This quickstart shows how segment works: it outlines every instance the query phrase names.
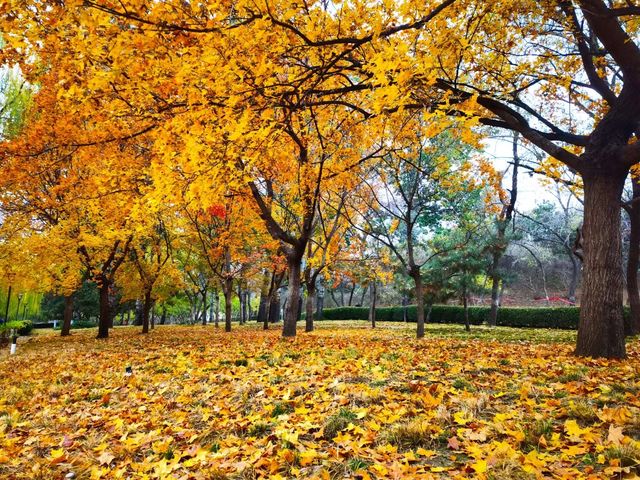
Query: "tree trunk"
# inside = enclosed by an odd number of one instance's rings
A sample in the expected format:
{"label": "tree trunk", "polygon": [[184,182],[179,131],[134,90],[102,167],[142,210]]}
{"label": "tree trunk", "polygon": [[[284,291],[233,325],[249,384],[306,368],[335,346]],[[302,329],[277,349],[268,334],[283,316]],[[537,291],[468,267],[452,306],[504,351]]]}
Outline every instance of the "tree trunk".
{"label": "tree trunk", "polygon": [[[625,320],[624,324],[625,334],[629,336],[640,333],[640,293],[638,287],[638,269],[640,265],[640,205],[634,202],[628,211],[630,222],[629,249],[626,276],[627,291],[630,309],[630,316]],[[633,199],[640,201],[640,180],[632,177]]]}
{"label": "tree trunk", "polygon": [[151,322],[151,326],[150,324],[151,329],[155,329],[156,320],[155,307],[155,301],[152,301],[151,310],[150,308]]}
{"label": "tree trunk", "polygon": [[377,288],[376,281],[373,281],[370,286],[370,302],[369,319],[372,328],[376,328],[376,306]]}
{"label": "tree trunk", "polygon": [[232,280],[230,279],[225,279],[224,282],[225,284],[223,294],[224,292],[225,304],[225,332],[231,332],[232,328],[232,297],[233,293]]}
{"label": "tree trunk", "polygon": [[215,317],[214,324],[217,329],[219,326],[219,294],[217,290],[215,293],[215,300],[214,298],[215,306]]}
{"label": "tree trunk", "polygon": [[349,295],[348,304],[348,306],[352,306],[352,303],[354,294],[356,287],[357,286],[355,281],[353,281]]}
{"label": "tree trunk", "polygon": [[167,306],[163,305],[162,310],[162,312],[160,320],[160,325],[165,325],[166,321],[166,307]]}
{"label": "tree trunk", "polygon": [[307,284],[306,312],[305,327],[305,332],[312,332],[314,329],[314,323],[313,302],[316,292],[315,283],[313,280]]}
{"label": "tree trunk", "polygon": [[277,323],[280,319],[280,296],[277,290],[273,293],[273,297],[269,303],[269,308],[268,323]]}
{"label": "tree trunk", "polygon": [[623,287],[620,227],[620,199],[626,175],[608,172],[594,175],[583,174],[584,190],[584,222],[583,226],[584,248],[583,282],[576,354],[582,356],[614,358],[626,358],[623,316]]}
{"label": "tree trunk", "polygon": [[500,276],[498,270],[499,263],[502,256],[502,251],[496,250],[493,253],[491,269],[491,279],[492,283],[491,296],[491,308],[488,320],[488,325],[491,327],[496,327],[497,319],[499,304],[500,282]]}
{"label": "tree trunk", "polygon": [[463,285],[463,298],[464,318],[465,331],[470,331],[469,317],[468,304],[468,298],[466,282]]}
{"label": "tree trunk", "polygon": [[286,306],[282,335],[284,337],[294,337],[296,334],[296,326],[299,315],[301,279],[301,255],[292,254],[288,259],[288,298]]}
{"label": "tree trunk", "polygon": [[239,305],[239,324],[242,325],[244,324],[244,320],[245,316],[244,307],[245,307],[244,302],[243,292],[242,288],[240,284],[238,284],[237,297],[238,297]]}
{"label": "tree trunk", "polygon": [[402,297],[403,317],[403,322],[406,323],[408,322],[408,299],[407,295],[403,295]]}
{"label": "tree trunk", "polygon": [[142,333],[145,334],[149,332],[149,325],[150,313],[152,302],[151,293],[151,289],[146,289],[144,295],[144,300],[142,306]]}
{"label": "tree trunk", "polygon": [[417,334],[417,338],[423,338],[425,335],[425,324],[424,301],[423,285],[420,268],[414,267],[411,273],[415,285],[416,307]]}
{"label": "tree trunk", "polygon": [[66,336],[70,335],[71,323],[72,318],[73,314],[73,294],[65,296],[64,310],[63,321],[61,332],[61,336]]}
{"label": "tree trunk", "polygon": [[106,279],[102,279],[100,283],[99,296],[99,321],[97,338],[108,338],[109,330],[109,324],[111,315],[109,297],[109,283]]}
{"label": "tree trunk", "polygon": [[202,310],[202,325],[206,327],[207,321],[208,305],[207,300],[207,296],[208,292],[206,288],[202,294],[203,299]]}
{"label": "tree trunk", "polygon": [[318,320],[322,320],[323,318],[324,298],[325,288],[323,284],[322,283],[318,289],[317,288],[316,305],[316,319]]}

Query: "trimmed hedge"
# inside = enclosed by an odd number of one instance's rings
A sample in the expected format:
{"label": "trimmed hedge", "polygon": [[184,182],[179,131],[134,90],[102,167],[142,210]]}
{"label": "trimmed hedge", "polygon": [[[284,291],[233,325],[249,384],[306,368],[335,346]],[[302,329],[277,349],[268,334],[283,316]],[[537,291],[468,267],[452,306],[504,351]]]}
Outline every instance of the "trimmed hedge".
{"label": "trimmed hedge", "polygon": [[[579,318],[579,307],[501,307],[498,312],[497,325],[502,326],[533,328],[577,329]],[[464,324],[464,310],[463,306],[445,305],[433,305],[429,323]],[[323,320],[367,320],[369,309],[365,307],[341,307],[323,310]],[[398,322],[403,320],[403,307],[382,307],[376,309],[376,320]],[[469,308],[469,322],[473,325],[479,325],[485,323],[489,315],[490,306],[474,306]],[[407,311],[408,321],[416,322],[416,306],[408,306]],[[625,309],[625,315],[628,315],[628,309]]]}

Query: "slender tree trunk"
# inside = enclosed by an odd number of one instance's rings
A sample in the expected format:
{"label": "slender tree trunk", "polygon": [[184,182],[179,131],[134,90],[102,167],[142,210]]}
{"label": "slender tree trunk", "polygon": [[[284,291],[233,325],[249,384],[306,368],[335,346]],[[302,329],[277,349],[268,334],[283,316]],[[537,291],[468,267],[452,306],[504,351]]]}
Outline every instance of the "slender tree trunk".
{"label": "slender tree trunk", "polygon": [[71,323],[72,318],[73,314],[73,294],[65,296],[64,310],[63,321],[61,332],[61,336],[66,336],[70,335]]}
{"label": "slender tree trunk", "polygon": [[108,338],[111,313],[109,297],[109,283],[106,279],[102,279],[100,283],[99,294],[99,316],[98,333],[97,338]]}
{"label": "slender tree trunk", "polygon": [[323,284],[322,283],[318,289],[317,288],[316,305],[316,319],[318,320],[322,320],[323,318],[324,298],[325,288]]}
{"label": "slender tree trunk", "polygon": [[208,305],[207,300],[207,296],[208,292],[206,288],[202,294],[203,301],[202,308],[202,325],[206,327],[207,321]]}
{"label": "slender tree trunk", "polygon": [[357,286],[355,281],[353,281],[351,287],[349,295],[348,304],[348,306],[352,306],[352,303],[354,294],[356,287]]}
{"label": "slender tree trunk", "polygon": [[150,313],[152,302],[151,293],[151,289],[146,289],[144,295],[144,300],[142,306],[142,333],[145,334],[149,332],[149,327]]}
{"label": "slender tree trunk", "polygon": [[408,322],[408,299],[407,295],[403,295],[402,297],[403,317],[403,322],[406,323]]}
{"label": "slender tree trunk", "polygon": [[576,350],[576,354],[582,356],[614,358],[626,358],[623,316],[623,292],[622,259],[620,229],[620,199],[626,175],[608,172],[603,174],[583,174],[584,190],[584,213],[583,236],[584,259],[580,318]]}
{"label": "slender tree trunk", "polygon": [[[626,277],[627,290],[630,309],[630,316],[626,318],[624,323],[625,335],[630,336],[640,333],[640,293],[638,287],[638,269],[640,265],[640,205],[634,202],[628,211],[630,222],[629,249],[627,262]],[[633,200],[640,200],[640,180],[632,177],[633,195]]]}
{"label": "slender tree trunk", "polygon": [[166,321],[166,307],[167,306],[163,305],[162,310],[162,312],[160,320],[160,325],[165,325]]}
{"label": "slender tree trunk", "polygon": [[231,332],[232,328],[232,302],[233,288],[231,279],[224,279],[225,286],[224,287],[225,309],[225,332]]}
{"label": "slender tree trunk", "polygon": [[282,335],[284,337],[294,337],[296,334],[296,326],[299,315],[301,279],[301,255],[292,254],[288,260],[288,298],[286,306]]}
{"label": "slender tree trunk", "polygon": [[215,301],[215,318],[214,322],[215,328],[219,328],[219,293],[216,289],[214,303]]}
{"label": "slender tree trunk", "polygon": [[307,284],[306,312],[305,327],[305,332],[312,332],[314,329],[314,322],[313,301],[315,296],[316,290],[315,283],[313,279]]}
{"label": "slender tree trunk", "polygon": [[469,317],[468,304],[468,295],[466,281],[463,284],[463,293],[462,291],[463,297],[464,319],[465,330],[470,331]]}
{"label": "slender tree trunk", "polygon": [[425,335],[425,323],[424,300],[424,296],[422,278],[420,268],[414,267],[411,272],[415,286],[417,325],[417,338],[423,338]]}
{"label": "slender tree trunk", "polygon": [[242,325],[244,324],[245,313],[244,310],[245,305],[244,304],[243,291],[240,282],[238,284],[237,295],[239,303],[239,324]]}
{"label": "slender tree trunk", "polygon": [[269,307],[268,323],[277,323],[280,319],[280,296],[277,290],[273,294],[273,298],[270,300]]}
{"label": "slender tree trunk", "polygon": [[429,323],[431,319],[431,316],[433,305],[431,302],[428,305],[428,307],[425,318],[425,322],[428,323]]}
{"label": "slender tree trunk", "polygon": [[370,300],[369,319],[372,328],[376,328],[376,308],[377,286],[377,282],[374,280],[370,285]]}
{"label": "slender tree trunk", "polygon": [[[492,283],[491,296],[491,308],[488,320],[488,325],[491,327],[496,327],[497,319],[499,304],[500,282],[500,276],[498,270],[499,263],[503,253],[503,250],[494,250],[493,255],[491,269],[491,279]],[[505,232],[503,232],[499,237],[503,237]],[[498,241],[502,241],[502,239]]]}
{"label": "slender tree trunk", "polygon": [[269,320],[267,320],[268,314],[268,305],[269,287],[271,282],[269,282],[269,277],[266,273],[263,275],[263,279],[260,291],[260,300],[259,304],[258,311],[257,321],[264,324]]}
{"label": "slender tree trunk", "polygon": [[155,329],[156,320],[155,307],[155,299],[152,303],[150,311],[151,319],[151,326],[150,324],[151,329]]}

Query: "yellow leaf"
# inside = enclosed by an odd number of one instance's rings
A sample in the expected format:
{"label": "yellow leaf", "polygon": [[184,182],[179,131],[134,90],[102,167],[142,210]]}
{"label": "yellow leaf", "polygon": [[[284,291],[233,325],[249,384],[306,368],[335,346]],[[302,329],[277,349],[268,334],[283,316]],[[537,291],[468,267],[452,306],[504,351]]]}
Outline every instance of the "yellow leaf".
{"label": "yellow leaf", "polygon": [[487,468],[487,462],[484,460],[480,460],[471,465],[471,466],[475,471],[477,473],[482,473],[486,472]]}

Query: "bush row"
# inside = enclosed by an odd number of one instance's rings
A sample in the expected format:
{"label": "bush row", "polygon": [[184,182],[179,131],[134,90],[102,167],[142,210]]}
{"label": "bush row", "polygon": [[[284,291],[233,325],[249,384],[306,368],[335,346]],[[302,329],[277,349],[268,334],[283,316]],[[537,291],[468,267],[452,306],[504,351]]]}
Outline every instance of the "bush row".
{"label": "bush row", "polygon": [[[498,312],[497,325],[502,326],[540,328],[577,329],[579,318],[579,307],[501,307]],[[431,323],[464,324],[464,310],[463,306],[443,305],[433,305],[429,321]],[[368,320],[369,309],[365,307],[341,307],[337,308],[323,309],[323,320]],[[403,321],[403,307],[382,307],[376,309],[376,320],[381,321],[389,321],[396,322]],[[490,306],[475,306],[469,308],[469,322],[473,325],[485,324],[490,314]],[[407,318],[409,322],[416,322],[417,306],[408,306],[407,311]],[[628,314],[626,308],[624,314]]]}

